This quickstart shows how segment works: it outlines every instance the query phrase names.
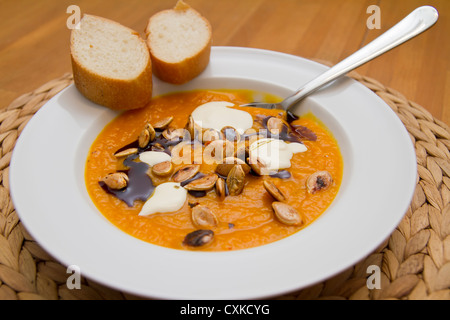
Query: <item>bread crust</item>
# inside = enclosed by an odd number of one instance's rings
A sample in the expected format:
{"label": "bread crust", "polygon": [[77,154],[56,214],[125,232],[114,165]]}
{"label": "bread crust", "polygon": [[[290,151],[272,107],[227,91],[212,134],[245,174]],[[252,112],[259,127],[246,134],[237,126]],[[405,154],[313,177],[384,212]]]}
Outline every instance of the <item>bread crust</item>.
{"label": "bread crust", "polygon": [[[148,58],[148,62],[146,66],[138,76],[133,79],[119,79],[107,77],[98,74],[87,68],[77,60],[73,47],[73,33],[71,36],[71,58],[74,83],[77,89],[88,99],[98,104],[114,110],[130,110],[144,107],[151,101],[153,88],[152,69],[152,64],[149,52],[144,40],[139,36],[137,32],[124,26],[121,26],[133,32],[143,44],[149,54]],[[95,17],[115,23],[119,23],[100,17]]]}
{"label": "bread crust", "polygon": [[198,76],[208,65],[210,60],[211,42],[195,55],[187,58],[181,62],[171,63],[161,60],[154,55],[151,55],[152,65],[154,75],[163,81],[174,84],[183,84]]}
{"label": "bread crust", "polygon": [[[208,20],[181,0],[179,0],[174,8],[161,11],[150,17],[145,31],[147,36],[147,46],[149,46],[152,63],[153,74],[160,79],[166,82],[174,84],[183,84],[191,80],[196,77],[205,70],[209,63],[212,43],[212,29]],[[204,21],[208,29],[208,40],[205,46],[193,56],[187,57],[183,60],[176,63],[164,61],[164,57],[159,57],[154,53],[150,39],[150,27],[152,20],[159,15],[173,10],[177,11],[192,10]]]}

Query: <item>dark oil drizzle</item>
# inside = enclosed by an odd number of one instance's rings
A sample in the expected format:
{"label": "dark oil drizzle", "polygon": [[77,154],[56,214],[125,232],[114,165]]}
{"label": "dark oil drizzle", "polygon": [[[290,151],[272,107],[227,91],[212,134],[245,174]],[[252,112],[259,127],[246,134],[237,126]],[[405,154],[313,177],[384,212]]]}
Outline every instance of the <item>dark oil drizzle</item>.
{"label": "dark oil drizzle", "polygon": [[206,191],[194,190],[189,190],[188,193],[193,196],[197,198],[198,198],[206,196],[207,192]]}
{"label": "dark oil drizzle", "polygon": [[133,161],[139,156],[135,154],[127,157],[123,162],[124,165],[129,168],[125,172],[127,173],[129,181],[128,185],[125,189],[119,190],[115,190],[108,187],[104,182],[100,181],[99,183],[102,188],[107,192],[114,195],[119,199],[123,201],[131,208],[136,200],[146,201],[150,196],[153,192],[155,188],[150,177],[146,173],[149,167],[146,163]]}
{"label": "dark oil drizzle", "polygon": [[224,183],[225,191],[225,196],[228,196],[229,194],[228,184],[226,182],[226,178],[225,180],[225,185]]}
{"label": "dark oil drizzle", "polygon": [[272,173],[269,174],[270,177],[278,178],[283,179],[289,179],[291,177],[291,173],[289,171],[285,170],[280,170],[280,171]]}
{"label": "dark oil drizzle", "polygon": [[[269,173],[269,176],[275,178],[285,179],[289,179],[291,177],[291,173],[289,171],[285,170],[281,170],[279,171],[274,171]],[[256,177],[257,177],[261,176],[252,170],[250,170],[250,174]]]}
{"label": "dark oil drizzle", "polygon": [[316,141],[317,137],[315,133],[307,127],[299,125],[292,125],[292,122],[299,119],[299,117],[295,115],[291,112],[287,110],[287,121],[291,127],[292,131],[297,135],[299,135],[300,139],[304,139],[312,141]]}
{"label": "dark oil drizzle", "polygon": [[189,207],[192,208],[200,204],[198,203],[200,202],[188,202]]}
{"label": "dark oil drizzle", "polygon": [[291,123],[292,122],[299,119],[299,117],[295,115],[290,111],[287,111],[286,113],[287,117],[287,121],[290,125]]}
{"label": "dark oil drizzle", "polygon": [[308,128],[304,126],[298,125],[291,125],[291,126],[293,130],[293,134],[297,135],[300,139],[304,139],[312,141],[316,141],[317,140],[317,136],[316,135],[313,131]]}

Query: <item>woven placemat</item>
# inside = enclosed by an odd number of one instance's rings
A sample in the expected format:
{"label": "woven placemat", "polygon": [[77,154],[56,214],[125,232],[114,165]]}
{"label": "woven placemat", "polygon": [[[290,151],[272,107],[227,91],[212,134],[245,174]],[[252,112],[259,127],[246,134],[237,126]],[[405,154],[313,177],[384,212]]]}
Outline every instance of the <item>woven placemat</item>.
{"label": "woven placemat", "polygon": [[[408,100],[400,93],[384,86],[376,80],[352,72],[350,76],[366,86],[383,99],[394,111],[406,127],[415,146],[418,168],[418,177],[414,197],[402,221],[387,240],[376,250],[354,266],[323,282],[275,299],[450,299],[450,129],[446,124],[436,119],[421,106]],[[49,82],[32,92],[22,95],[0,112],[0,211],[0,299],[137,299],[137,297],[108,288],[89,279],[82,278],[81,289],[68,289],[66,282],[71,273],[67,273],[67,267],[61,264],[41,248],[24,229],[11,201],[8,182],[10,158],[16,141],[25,125],[45,102],[74,81],[71,74],[67,74],[62,77]],[[368,266],[377,266],[380,271],[380,289],[375,288],[369,289],[368,280],[372,274],[368,272]]]}

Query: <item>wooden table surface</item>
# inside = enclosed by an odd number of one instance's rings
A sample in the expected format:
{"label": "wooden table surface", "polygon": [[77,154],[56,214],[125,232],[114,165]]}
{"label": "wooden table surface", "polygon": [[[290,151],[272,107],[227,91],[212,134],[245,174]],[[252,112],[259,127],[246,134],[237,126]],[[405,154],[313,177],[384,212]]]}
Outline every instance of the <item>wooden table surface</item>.
{"label": "wooden table surface", "polygon": [[[433,5],[440,13],[439,21],[428,31],[416,38],[357,69],[360,74],[376,79],[384,85],[394,89],[429,110],[435,118],[450,124],[450,0],[213,0],[187,0],[185,1],[209,19],[213,29],[213,44],[217,46],[238,46],[268,49],[296,55],[310,59],[320,59],[335,64],[388,29],[418,6]],[[65,24],[70,15],[65,11],[69,5],[78,5],[82,13],[89,13],[112,19],[134,29],[143,35],[148,18],[158,11],[173,7],[177,0],[0,0],[0,109],[5,107],[21,94],[32,91],[47,82],[71,71],[69,52],[69,39],[70,31]],[[380,7],[381,29],[368,29],[366,22],[372,14],[366,12],[370,4]]]}

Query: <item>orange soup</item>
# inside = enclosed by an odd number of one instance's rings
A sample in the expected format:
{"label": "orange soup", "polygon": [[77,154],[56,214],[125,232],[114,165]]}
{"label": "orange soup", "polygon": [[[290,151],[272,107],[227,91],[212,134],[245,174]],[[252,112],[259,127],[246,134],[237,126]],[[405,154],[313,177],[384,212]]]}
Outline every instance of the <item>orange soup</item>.
{"label": "orange soup", "polygon": [[[164,247],[186,250],[221,251],[242,249],[264,245],[285,238],[308,226],[326,210],[337,195],[342,179],[343,161],[336,141],[328,130],[312,115],[291,118],[277,110],[239,107],[239,105],[250,102],[254,93],[246,90],[221,90],[213,91],[200,90],[170,94],[154,98],[147,107],[122,113],[104,128],[92,145],[86,162],[85,179],[89,195],[101,213],[113,224],[123,231],[141,240]],[[202,128],[192,122],[192,113],[200,106],[213,101],[225,101],[235,105],[228,108],[244,111],[254,122],[243,132],[234,131],[232,136],[226,133],[231,131]],[[272,168],[261,174],[260,168],[268,165],[262,157],[254,163],[250,163],[254,150],[265,147],[271,143],[282,143],[280,149],[289,152],[288,164],[277,170]],[[165,195],[162,200],[169,209],[142,215],[144,204],[153,197],[158,186],[175,181],[180,183],[173,186],[177,196]],[[223,161],[205,161],[205,150],[218,140],[234,146],[233,153],[223,155],[227,159],[236,159],[227,167]],[[173,161],[173,150],[182,142],[193,152],[187,161]],[[151,164],[143,163],[140,157],[145,151],[157,151],[164,161]],[[120,197],[127,194],[133,182],[141,194],[132,198]],[[181,129],[194,134],[190,137],[178,135]],[[177,179],[182,174],[187,174],[188,180]],[[170,201],[179,203],[174,211]],[[142,185],[132,179],[142,179]],[[204,136],[213,137],[206,142]],[[203,138],[197,139],[199,131]],[[193,170],[193,174],[189,176],[189,170]],[[264,100],[272,99],[267,95]]]}

